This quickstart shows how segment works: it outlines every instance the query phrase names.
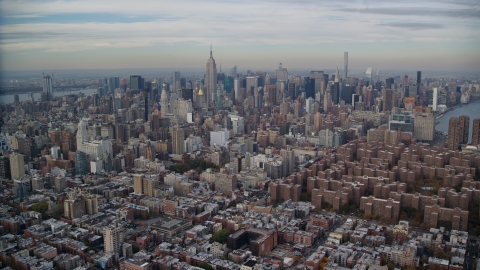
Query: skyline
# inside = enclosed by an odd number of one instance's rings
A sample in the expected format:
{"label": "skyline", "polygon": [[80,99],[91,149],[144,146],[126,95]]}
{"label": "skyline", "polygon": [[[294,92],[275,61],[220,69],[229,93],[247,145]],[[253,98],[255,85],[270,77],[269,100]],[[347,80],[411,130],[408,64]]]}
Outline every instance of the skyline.
{"label": "skyline", "polygon": [[110,69],[147,68],[204,68],[209,55],[209,46],[213,43],[213,55],[217,64],[227,70],[235,65],[253,69],[274,69],[280,61],[288,69],[321,69],[338,67],[343,71],[343,52],[349,51],[349,69],[365,69],[369,66],[383,70],[455,70],[480,71],[480,53],[477,49],[480,42],[480,35],[476,28],[480,25],[480,4],[476,1],[409,1],[399,4],[393,1],[355,1],[315,2],[306,0],[300,5],[295,1],[208,1],[199,5],[191,0],[165,4],[147,1],[133,7],[126,1],[116,1],[115,4],[89,1],[58,1],[40,2],[28,1],[0,1],[0,58],[1,70]]}

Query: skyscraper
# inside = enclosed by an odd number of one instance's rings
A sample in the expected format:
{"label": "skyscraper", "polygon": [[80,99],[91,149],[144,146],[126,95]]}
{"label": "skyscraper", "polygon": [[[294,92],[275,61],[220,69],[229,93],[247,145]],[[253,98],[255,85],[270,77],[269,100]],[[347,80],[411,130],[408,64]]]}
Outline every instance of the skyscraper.
{"label": "skyscraper", "polygon": [[207,62],[206,67],[206,76],[205,80],[206,90],[207,102],[209,103],[214,100],[214,96],[217,84],[217,72],[216,65],[215,61],[213,57],[212,49],[211,47],[210,53],[210,57]]}
{"label": "skyscraper", "polygon": [[24,157],[23,155],[17,153],[13,153],[9,156],[10,160],[10,167],[11,177],[13,180],[21,178],[25,176]]}
{"label": "skyscraper", "polygon": [[175,127],[171,127],[172,133],[171,131],[172,139],[172,154],[183,155],[184,153],[184,144],[185,138],[184,129],[180,127],[174,126]]}
{"label": "skyscraper", "polygon": [[43,77],[43,93],[45,93],[46,97],[46,101],[52,101],[53,99],[53,91],[52,78],[48,75]]}
{"label": "skyscraper", "polygon": [[87,164],[86,155],[84,152],[77,151],[74,155],[75,169],[75,174],[78,175],[84,175],[88,173],[88,168]]}
{"label": "skyscraper", "polygon": [[438,88],[434,87],[436,88],[433,88],[433,94],[432,109],[433,111],[437,111],[438,99]]}
{"label": "skyscraper", "polygon": [[395,95],[393,90],[389,89],[385,89],[382,93],[383,106],[383,110],[384,112],[388,111],[391,112],[394,107],[395,101]]}
{"label": "skyscraper", "polygon": [[417,71],[417,78],[416,85],[419,86],[420,86],[421,82],[421,71]]}
{"label": "skyscraper", "polygon": [[174,92],[180,89],[181,87],[181,77],[180,72],[176,71],[172,73],[172,92]]}
{"label": "skyscraper", "polygon": [[468,143],[469,131],[470,117],[465,115],[463,115],[459,117],[459,143],[462,144],[466,144]]}
{"label": "skyscraper", "polygon": [[460,139],[460,127],[459,122],[460,124],[459,118],[453,117],[449,119],[448,137],[447,148],[451,150],[458,150],[459,143]]}
{"label": "skyscraper", "polygon": [[277,76],[277,81],[288,81],[288,73],[287,69],[282,67],[282,63],[279,63],[279,67],[275,72],[276,78]]}
{"label": "skyscraper", "polygon": [[221,86],[219,85],[217,85],[216,95],[215,104],[217,109],[219,110],[223,109],[222,98],[222,93]]}
{"label": "skyscraper", "polygon": [[346,80],[348,77],[348,52],[344,52],[344,79]]}
{"label": "skyscraper", "polygon": [[130,89],[143,89],[144,87],[144,79],[139,75],[131,75],[130,78]]}
{"label": "skyscraper", "polygon": [[480,118],[478,118],[473,120],[472,133],[472,145],[480,145]]}

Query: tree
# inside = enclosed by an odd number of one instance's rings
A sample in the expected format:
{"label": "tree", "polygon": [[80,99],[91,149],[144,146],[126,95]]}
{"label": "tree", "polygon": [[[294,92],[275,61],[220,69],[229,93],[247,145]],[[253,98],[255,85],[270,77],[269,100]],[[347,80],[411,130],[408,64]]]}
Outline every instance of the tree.
{"label": "tree", "polygon": [[395,265],[393,261],[391,261],[387,263],[387,266],[389,270],[391,270],[395,269]]}
{"label": "tree", "polygon": [[37,212],[41,213],[42,215],[42,217],[44,217],[46,212],[48,209],[48,203],[45,201],[41,201],[43,202],[40,202],[31,206],[31,210]]}
{"label": "tree", "polygon": [[225,243],[227,239],[230,234],[230,232],[231,231],[223,229],[225,230],[221,230],[218,232],[213,236],[213,240],[214,242]]}
{"label": "tree", "polygon": [[199,263],[198,262],[197,267],[207,270],[213,270],[213,267],[210,265],[206,263],[205,263],[201,262],[203,263]]}

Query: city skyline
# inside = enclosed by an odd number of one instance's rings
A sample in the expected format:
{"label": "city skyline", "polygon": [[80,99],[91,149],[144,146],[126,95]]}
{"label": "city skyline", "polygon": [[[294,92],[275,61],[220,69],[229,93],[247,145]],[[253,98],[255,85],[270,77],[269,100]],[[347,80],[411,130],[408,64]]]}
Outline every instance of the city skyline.
{"label": "city skyline", "polygon": [[169,68],[204,67],[211,43],[217,64],[229,68],[235,65],[260,69],[277,66],[280,61],[287,68],[321,69],[338,66],[343,67],[343,52],[349,51],[349,69],[364,69],[370,66],[381,69],[454,70],[480,71],[480,53],[476,50],[480,37],[476,28],[479,24],[478,3],[474,1],[423,1],[419,3],[412,1],[397,3],[392,1],[316,2],[305,0],[300,6],[297,2],[245,1],[240,2],[208,1],[199,5],[190,1],[168,3],[146,2],[133,7],[126,1],[116,1],[115,5],[88,1],[70,1],[40,2],[30,1],[12,2],[0,1],[1,18],[0,33],[2,37],[0,45],[1,70],[27,70],[141,68]]}

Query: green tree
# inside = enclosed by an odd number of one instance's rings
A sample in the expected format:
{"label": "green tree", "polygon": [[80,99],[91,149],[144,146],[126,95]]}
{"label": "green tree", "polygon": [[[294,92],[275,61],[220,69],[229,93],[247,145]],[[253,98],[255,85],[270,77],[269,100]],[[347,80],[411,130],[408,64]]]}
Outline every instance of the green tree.
{"label": "green tree", "polygon": [[214,235],[213,237],[213,241],[221,243],[225,243],[229,235],[231,234],[229,230],[224,230],[226,229],[222,230],[221,230]]}
{"label": "green tree", "polygon": [[207,270],[213,270],[213,267],[210,265],[206,263],[199,263],[198,262],[197,267]]}
{"label": "green tree", "polygon": [[31,206],[31,210],[34,211],[38,212],[42,214],[42,217],[44,217],[46,212],[48,209],[48,203],[45,201],[41,201],[43,202],[40,202]]}

